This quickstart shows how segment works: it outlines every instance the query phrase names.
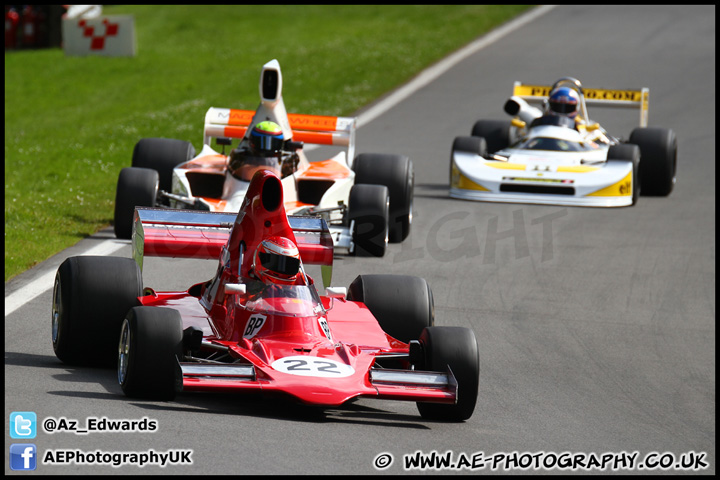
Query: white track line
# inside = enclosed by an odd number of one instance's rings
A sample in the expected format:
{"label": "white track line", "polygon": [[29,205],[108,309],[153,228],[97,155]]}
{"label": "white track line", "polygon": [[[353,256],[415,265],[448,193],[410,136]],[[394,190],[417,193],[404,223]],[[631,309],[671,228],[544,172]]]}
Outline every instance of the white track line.
{"label": "white track line", "polygon": [[413,80],[399,88],[387,97],[371,107],[359,116],[357,122],[358,127],[367,124],[387,111],[391,108],[434,80],[461,61],[473,54],[548,12],[553,9],[556,5],[543,5],[509,22],[485,35],[418,74]]}
{"label": "white track line", "polygon": [[[548,12],[556,6],[552,5],[543,5],[513,20],[473,42],[420,73],[414,79],[359,115],[357,122],[358,127],[369,123],[405,99],[418,90],[431,82],[464,59]],[[56,270],[53,269],[44,273],[39,277],[10,295],[5,297],[5,313],[6,317],[22,306],[53,287]],[[107,240],[85,252],[81,255],[109,255],[128,244],[119,243],[115,240]]]}
{"label": "white track line", "polygon": [[[22,306],[53,287],[56,273],[56,269],[51,269],[43,274],[39,277],[11,294],[5,297],[5,315],[6,317]],[[109,255],[128,245],[128,242],[120,242],[116,240],[106,240],[99,244],[80,254],[89,256],[96,255],[104,256]]]}

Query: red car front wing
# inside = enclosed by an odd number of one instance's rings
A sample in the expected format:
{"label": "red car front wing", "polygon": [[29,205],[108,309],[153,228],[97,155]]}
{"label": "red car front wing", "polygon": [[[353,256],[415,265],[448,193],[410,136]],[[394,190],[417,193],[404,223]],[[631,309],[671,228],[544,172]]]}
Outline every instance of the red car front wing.
{"label": "red car front wing", "polygon": [[[204,363],[181,361],[184,391],[257,392],[287,394],[303,403],[326,406],[338,406],[355,397],[370,397],[382,399],[445,403],[455,403],[458,395],[456,379],[451,371],[437,372],[378,368],[376,359],[408,356],[408,345],[388,336],[380,327],[365,305],[353,301],[335,300],[333,308],[328,311],[327,322],[332,334],[332,342],[319,331],[307,332],[310,321],[305,324],[305,331],[294,336],[289,333],[232,341],[222,340],[216,336],[217,331],[209,314],[200,304],[198,298],[186,292],[153,293],[140,298],[143,305],[172,308],[181,312],[184,328],[194,326],[203,330],[203,348],[226,351],[236,359],[236,363]],[[350,367],[352,373],[341,376],[328,376],[306,371],[301,375],[279,370],[272,366],[282,359],[299,364],[304,360]]]}

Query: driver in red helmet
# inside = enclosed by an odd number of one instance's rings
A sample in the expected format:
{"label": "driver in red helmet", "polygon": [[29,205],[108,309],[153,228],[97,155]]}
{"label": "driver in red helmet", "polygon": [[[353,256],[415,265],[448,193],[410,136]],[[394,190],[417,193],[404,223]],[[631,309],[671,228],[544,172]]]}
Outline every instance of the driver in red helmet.
{"label": "driver in red helmet", "polygon": [[253,273],[257,279],[266,284],[291,285],[303,285],[305,282],[301,267],[301,262],[298,248],[293,241],[285,237],[277,236],[271,236],[261,241],[255,252],[253,260]]}

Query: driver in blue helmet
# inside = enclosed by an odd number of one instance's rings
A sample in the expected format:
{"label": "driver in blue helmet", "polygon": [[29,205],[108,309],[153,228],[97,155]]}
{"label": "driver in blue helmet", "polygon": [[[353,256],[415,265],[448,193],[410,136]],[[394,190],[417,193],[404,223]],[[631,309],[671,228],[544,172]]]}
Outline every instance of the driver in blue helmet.
{"label": "driver in blue helmet", "polygon": [[547,101],[545,111],[543,115],[531,123],[531,127],[542,125],[548,125],[565,126],[571,128],[577,129],[576,121],[578,120],[578,112],[580,101],[577,91],[569,87],[561,86],[551,91]]}

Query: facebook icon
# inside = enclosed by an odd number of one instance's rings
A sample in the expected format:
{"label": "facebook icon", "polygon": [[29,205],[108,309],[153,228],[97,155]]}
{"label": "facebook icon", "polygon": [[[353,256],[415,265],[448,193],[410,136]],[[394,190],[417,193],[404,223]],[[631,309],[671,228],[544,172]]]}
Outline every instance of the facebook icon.
{"label": "facebook icon", "polygon": [[36,446],[33,444],[12,444],[10,447],[10,466],[11,470],[20,470],[24,471],[31,470],[35,470],[37,465],[36,456]]}

